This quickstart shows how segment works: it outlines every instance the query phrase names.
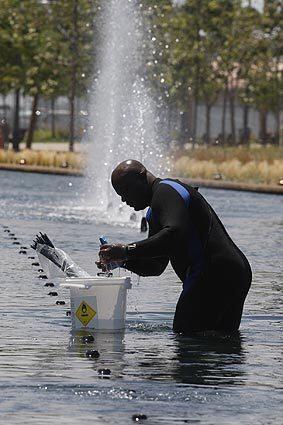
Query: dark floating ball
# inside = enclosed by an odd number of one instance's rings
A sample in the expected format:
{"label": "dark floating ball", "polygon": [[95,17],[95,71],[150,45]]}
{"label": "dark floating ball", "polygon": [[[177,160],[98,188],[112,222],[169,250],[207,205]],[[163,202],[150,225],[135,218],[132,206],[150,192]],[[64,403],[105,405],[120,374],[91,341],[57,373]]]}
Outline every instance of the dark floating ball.
{"label": "dark floating ball", "polygon": [[32,256],[28,256],[28,259],[34,259],[36,258]]}
{"label": "dark floating ball", "polygon": [[66,311],[66,316],[71,316],[71,311],[69,310]]}
{"label": "dark floating ball", "polygon": [[[88,350],[85,352],[85,356],[88,358],[98,358],[100,357],[100,353],[96,350]],[[105,370],[109,370],[110,373],[108,373],[108,376],[111,372],[109,369],[105,369]]]}
{"label": "dark floating ball", "polygon": [[99,369],[98,372],[100,376],[110,376],[111,374],[111,370],[109,369]]}
{"label": "dark floating ball", "polygon": [[26,251],[21,249],[19,252],[19,254],[25,254],[26,256],[27,252]]}
{"label": "dark floating ball", "polygon": [[12,242],[13,245],[20,245],[20,242]]}
{"label": "dark floating ball", "polygon": [[60,300],[56,301],[56,305],[65,305],[65,301],[58,301]]}
{"label": "dark floating ball", "polygon": [[37,271],[41,273],[44,272],[44,270],[40,268],[41,269],[37,269],[39,270]]}
{"label": "dark floating ball", "polygon": [[58,293],[54,291],[55,292],[52,291],[47,294],[50,296],[58,296]]}
{"label": "dark floating ball", "polygon": [[37,262],[33,262],[32,265],[34,266],[38,266],[41,265]]}
{"label": "dark floating ball", "polygon": [[5,229],[8,229],[8,226],[5,225],[1,226]]}
{"label": "dark floating ball", "polygon": [[29,249],[25,246],[22,246],[21,249],[25,250]]}
{"label": "dark floating ball", "polygon": [[54,283],[50,282],[48,282],[43,285],[46,287],[54,287]]}
{"label": "dark floating ball", "polygon": [[9,229],[5,229],[4,232],[9,233],[10,233],[10,230]]}
{"label": "dark floating ball", "polygon": [[86,344],[91,343],[95,342],[94,341],[94,337],[91,335],[87,335],[82,337],[82,342]]}
{"label": "dark floating ball", "polygon": [[9,235],[10,237],[14,237],[16,235],[14,233],[10,233]]}
{"label": "dark floating ball", "polygon": [[12,237],[11,240],[18,240],[18,238],[16,237]]}
{"label": "dark floating ball", "polygon": [[38,278],[42,279],[46,279],[49,278],[45,275],[39,275]]}
{"label": "dark floating ball", "polygon": [[132,415],[132,420],[136,422],[139,422],[141,420],[146,420],[147,418],[148,417],[144,414],[136,414]]}

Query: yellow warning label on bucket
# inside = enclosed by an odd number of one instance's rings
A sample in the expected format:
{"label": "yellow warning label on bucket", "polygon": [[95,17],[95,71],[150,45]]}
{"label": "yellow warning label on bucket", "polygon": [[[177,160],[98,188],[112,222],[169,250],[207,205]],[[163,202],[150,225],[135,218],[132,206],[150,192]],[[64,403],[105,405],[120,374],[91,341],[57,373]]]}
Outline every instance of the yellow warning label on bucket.
{"label": "yellow warning label on bucket", "polygon": [[82,301],[77,310],[75,314],[76,314],[76,316],[84,326],[88,326],[87,325],[93,318],[97,313],[97,312],[90,307],[85,301]]}

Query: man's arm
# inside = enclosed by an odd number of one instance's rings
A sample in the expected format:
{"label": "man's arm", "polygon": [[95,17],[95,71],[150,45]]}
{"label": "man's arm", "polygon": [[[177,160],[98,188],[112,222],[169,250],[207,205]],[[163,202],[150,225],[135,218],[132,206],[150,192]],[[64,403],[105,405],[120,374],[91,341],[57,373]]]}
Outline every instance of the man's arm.
{"label": "man's arm", "polygon": [[170,258],[165,257],[153,258],[155,259],[147,258],[138,258],[126,261],[123,267],[130,271],[135,273],[141,276],[157,276],[161,275],[167,266]]}
{"label": "man's arm", "polygon": [[190,229],[192,225],[190,217],[188,213],[188,209],[179,193],[168,185],[160,185],[154,196],[152,204],[153,221],[156,220],[157,225],[151,224],[150,228],[154,227],[161,230],[153,234],[149,233],[149,238],[126,245],[117,244],[111,245],[102,245],[100,249],[100,257],[105,263],[118,260],[135,261],[145,259],[155,260],[161,257],[169,258],[187,249],[188,239],[190,236]]}

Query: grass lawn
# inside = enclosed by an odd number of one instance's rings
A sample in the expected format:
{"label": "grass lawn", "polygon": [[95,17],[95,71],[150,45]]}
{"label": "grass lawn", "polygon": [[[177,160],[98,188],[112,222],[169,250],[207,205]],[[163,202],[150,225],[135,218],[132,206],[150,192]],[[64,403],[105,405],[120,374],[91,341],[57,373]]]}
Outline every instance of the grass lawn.
{"label": "grass lawn", "polygon": [[[268,146],[264,147],[257,145],[249,147],[200,147],[193,150],[179,150],[172,155],[172,175],[183,177],[201,179],[221,179],[224,181],[228,181],[277,185],[283,177],[283,148]],[[10,150],[0,150],[0,163],[55,167],[83,170],[86,166],[86,154],[75,152],[57,152],[52,149],[52,143],[50,143],[50,150],[23,150],[17,153]],[[44,139],[39,139],[42,143]]]}
{"label": "grass lawn", "polygon": [[6,151],[4,150],[0,150],[0,164],[8,164],[38,166],[58,167],[63,168],[69,168],[79,170],[83,169],[85,166],[85,155],[80,153],[70,152],[58,152],[50,150],[23,150],[17,153],[10,150]]}
{"label": "grass lawn", "polygon": [[212,147],[207,148],[203,147],[188,151],[182,151],[175,154],[173,172],[176,176],[192,178],[213,179],[222,178],[222,180],[228,180],[238,182],[253,183],[270,184],[277,185],[280,179],[283,179],[283,148],[268,146],[263,147],[258,145],[253,145],[250,147]]}

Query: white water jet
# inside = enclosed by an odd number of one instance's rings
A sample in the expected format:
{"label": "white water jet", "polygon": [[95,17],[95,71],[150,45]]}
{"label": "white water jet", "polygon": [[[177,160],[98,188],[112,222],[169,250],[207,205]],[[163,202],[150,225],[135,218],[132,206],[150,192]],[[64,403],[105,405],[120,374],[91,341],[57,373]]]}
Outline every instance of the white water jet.
{"label": "white water jet", "polygon": [[164,156],[159,125],[160,120],[156,113],[156,105],[151,96],[144,57],[145,39],[145,32],[139,8],[139,4],[130,0],[108,0],[102,2],[102,8],[99,18],[99,34],[101,41],[96,57],[98,63],[89,105],[89,125],[87,133],[89,147],[88,154],[88,176],[90,180],[87,204],[95,208],[103,221],[118,222],[128,222],[132,211],[126,206],[121,203],[111,186],[110,180],[111,172],[119,162],[131,158],[141,161],[151,172],[161,175],[163,171],[164,161]]}

